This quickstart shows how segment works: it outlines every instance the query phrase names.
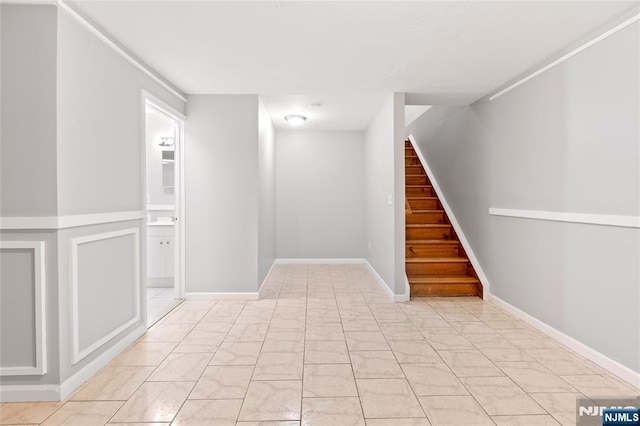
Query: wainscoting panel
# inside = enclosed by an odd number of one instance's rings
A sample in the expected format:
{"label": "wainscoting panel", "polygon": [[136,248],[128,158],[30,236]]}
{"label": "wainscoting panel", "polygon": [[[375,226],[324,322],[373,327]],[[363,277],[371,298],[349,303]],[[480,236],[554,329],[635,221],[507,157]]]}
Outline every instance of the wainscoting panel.
{"label": "wainscoting panel", "polygon": [[9,376],[42,375],[46,374],[45,269],[45,241],[1,241],[0,246],[0,361],[0,376]]}
{"label": "wainscoting panel", "polygon": [[74,365],[141,319],[140,304],[140,259],[139,250],[140,246],[139,227],[74,238],[71,239],[71,289],[73,360]]}

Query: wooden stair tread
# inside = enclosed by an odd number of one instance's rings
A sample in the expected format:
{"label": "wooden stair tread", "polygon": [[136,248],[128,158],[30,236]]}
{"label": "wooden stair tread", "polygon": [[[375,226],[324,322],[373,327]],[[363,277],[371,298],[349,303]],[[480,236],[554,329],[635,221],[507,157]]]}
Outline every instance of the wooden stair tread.
{"label": "wooden stair tread", "polygon": [[466,263],[469,261],[466,258],[457,256],[440,256],[438,257],[423,257],[407,258],[405,263],[443,263],[447,262],[454,263],[452,262],[459,263]]}
{"label": "wooden stair tread", "polygon": [[437,197],[429,197],[411,196],[407,196],[409,197],[405,197],[409,200],[437,200]]}
{"label": "wooden stair tread", "polygon": [[444,213],[444,210],[434,209],[412,209],[412,214],[416,214],[435,213]]}
{"label": "wooden stair tread", "polygon": [[406,245],[414,245],[435,244],[452,244],[452,245],[461,243],[457,240],[448,239],[444,240],[445,239],[429,239],[427,240],[410,240],[406,241]]}
{"label": "wooden stair tread", "polygon": [[467,275],[446,275],[442,276],[438,275],[428,276],[418,276],[408,277],[410,284],[442,284],[465,283],[479,283],[479,280],[471,276]]}
{"label": "wooden stair tread", "polygon": [[452,226],[449,224],[443,224],[437,223],[439,224],[406,224],[407,229],[408,228],[449,228]]}

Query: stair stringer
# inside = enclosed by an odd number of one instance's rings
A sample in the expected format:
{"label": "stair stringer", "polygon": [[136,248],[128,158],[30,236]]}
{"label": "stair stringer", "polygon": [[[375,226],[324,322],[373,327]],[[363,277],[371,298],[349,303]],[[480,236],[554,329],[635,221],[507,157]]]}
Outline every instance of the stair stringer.
{"label": "stair stringer", "polygon": [[482,290],[483,300],[489,300],[490,296],[490,283],[461,228],[438,183],[425,158],[419,148],[413,136],[409,135],[408,137],[429,180],[449,220],[475,271],[482,286]]}

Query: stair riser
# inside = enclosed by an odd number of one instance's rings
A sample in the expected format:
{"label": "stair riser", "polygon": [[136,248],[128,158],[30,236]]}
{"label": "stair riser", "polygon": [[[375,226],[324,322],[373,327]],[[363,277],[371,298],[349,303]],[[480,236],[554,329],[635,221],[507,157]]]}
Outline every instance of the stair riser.
{"label": "stair riser", "polygon": [[443,245],[430,244],[416,245],[407,244],[406,251],[406,258],[427,257],[439,257],[456,256],[459,254],[457,245],[448,244],[448,245],[443,244]]}
{"label": "stair riser", "polygon": [[444,214],[440,212],[435,212],[431,213],[414,213],[406,215],[406,223],[411,224],[434,224],[443,223],[444,218]]}
{"label": "stair riser", "polygon": [[405,155],[405,165],[420,165],[420,163],[418,157],[406,157]]}
{"label": "stair riser", "polygon": [[420,187],[418,188],[406,188],[406,197],[431,197],[432,195],[432,189],[429,187]]}
{"label": "stair riser", "polygon": [[450,229],[444,228],[437,228],[433,229],[427,228],[406,228],[406,240],[417,240],[440,239],[446,239],[450,238]]}
{"label": "stair riser", "polygon": [[411,292],[411,297],[428,296],[474,296],[478,294],[477,284],[461,283],[459,284],[410,284]]}
{"label": "stair riser", "polygon": [[416,175],[420,174],[426,176],[426,174],[423,169],[421,165],[406,165],[405,168],[405,174],[410,175]]}
{"label": "stair riser", "polygon": [[435,262],[433,263],[407,263],[406,268],[406,272],[408,276],[423,275],[462,275],[467,273],[467,264],[460,262]]}
{"label": "stair riser", "polygon": [[422,175],[420,176],[406,176],[405,179],[405,183],[408,185],[425,185],[429,184],[428,180],[426,175]]}
{"label": "stair riser", "polygon": [[438,204],[437,200],[433,199],[434,200],[413,200],[409,199],[409,204],[412,209],[419,210],[437,209],[438,208]]}

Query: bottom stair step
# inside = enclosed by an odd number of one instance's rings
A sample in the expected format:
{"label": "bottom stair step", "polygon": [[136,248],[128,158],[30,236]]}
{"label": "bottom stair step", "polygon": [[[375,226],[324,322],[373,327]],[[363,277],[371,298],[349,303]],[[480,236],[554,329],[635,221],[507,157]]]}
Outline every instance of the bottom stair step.
{"label": "bottom stair step", "polygon": [[480,294],[479,288],[480,284],[476,278],[466,275],[451,275],[447,276],[419,276],[409,277],[409,281],[411,289],[411,296],[472,296]]}

